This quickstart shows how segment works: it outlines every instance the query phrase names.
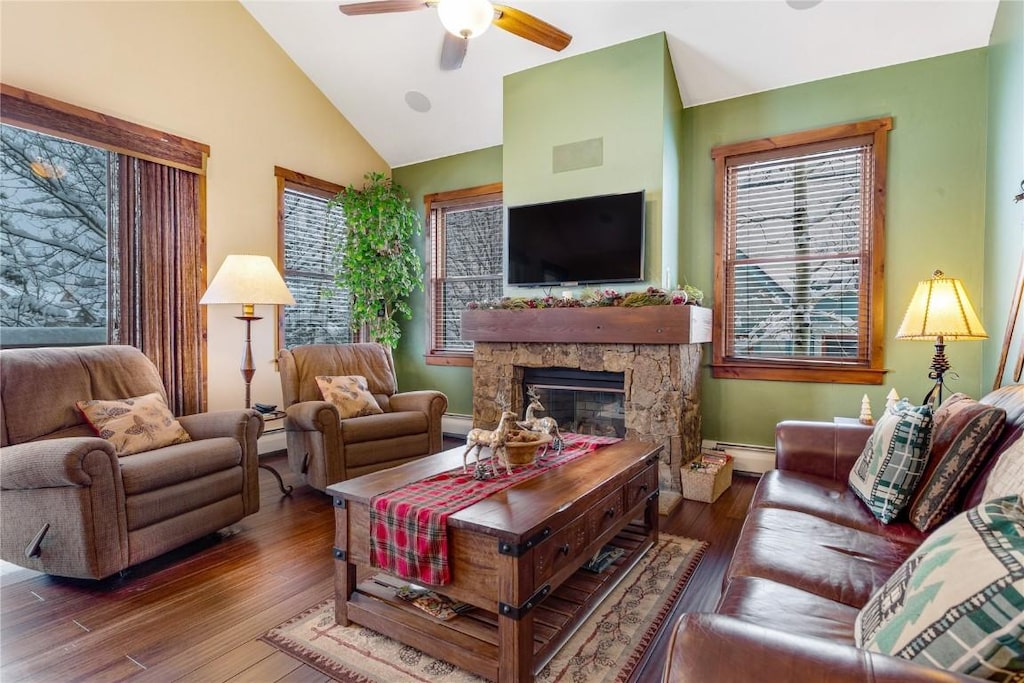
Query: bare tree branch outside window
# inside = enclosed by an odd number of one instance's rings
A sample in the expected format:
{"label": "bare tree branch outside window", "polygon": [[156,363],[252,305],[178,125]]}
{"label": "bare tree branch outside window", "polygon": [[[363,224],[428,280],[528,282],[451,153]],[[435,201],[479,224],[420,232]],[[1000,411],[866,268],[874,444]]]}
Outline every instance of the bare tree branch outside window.
{"label": "bare tree branch outside window", "polygon": [[444,349],[452,351],[472,351],[473,343],[461,339],[461,314],[470,302],[499,298],[502,293],[502,241],[503,217],[502,207],[499,205],[444,212],[445,223],[444,240],[445,274],[442,287],[442,319],[440,323],[441,337],[438,341]]}
{"label": "bare tree branch outside window", "polygon": [[4,345],[102,343],[106,341],[107,313],[107,244],[110,155],[102,149],[2,124],[0,128],[0,294],[0,324]]}
{"label": "bare tree branch outside window", "polygon": [[734,340],[733,355],[740,357],[783,357],[808,358],[851,355],[857,360],[861,262],[860,253],[864,175],[863,149],[857,148],[733,167],[730,175],[733,191],[734,258],[731,272],[735,295],[733,304]]}

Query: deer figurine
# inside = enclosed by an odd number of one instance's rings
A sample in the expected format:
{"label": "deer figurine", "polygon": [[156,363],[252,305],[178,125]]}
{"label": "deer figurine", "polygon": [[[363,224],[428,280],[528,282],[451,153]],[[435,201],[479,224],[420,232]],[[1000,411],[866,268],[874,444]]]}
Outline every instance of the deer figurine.
{"label": "deer figurine", "polygon": [[[468,472],[467,458],[469,453],[475,449],[475,461],[479,463],[481,450],[485,446],[491,448],[493,461],[501,461],[505,466],[507,473],[511,473],[511,467],[508,461],[505,445],[509,430],[516,420],[516,414],[506,410],[502,412],[498,425],[495,430],[486,430],[478,428],[471,429],[467,436],[467,445],[463,455],[463,472]],[[492,467],[496,472],[497,466],[492,463]]]}
{"label": "deer figurine", "polygon": [[556,449],[560,450],[561,446],[561,437],[557,422],[554,418],[548,417],[534,417],[535,411],[541,411],[546,410],[541,403],[534,387],[528,387],[527,394],[530,401],[527,407],[525,417],[523,421],[517,423],[519,426],[532,431],[545,433],[552,436]]}

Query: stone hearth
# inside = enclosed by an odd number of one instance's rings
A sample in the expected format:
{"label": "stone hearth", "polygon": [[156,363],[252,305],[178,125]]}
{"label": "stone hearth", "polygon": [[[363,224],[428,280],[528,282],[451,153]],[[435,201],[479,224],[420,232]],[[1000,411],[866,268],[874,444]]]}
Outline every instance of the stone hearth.
{"label": "stone hearth", "polygon": [[681,497],[680,466],[699,454],[701,435],[700,386],[701,343],[711,341],[711,309],[689,306],[653,306],[637,308],[570,308],[539,310],[472,310],[462,313],[463,337],[474,341],[473,385],[473,426],[494,428],[501,413],[495,399],[508,401],[510,409],[522,415],[524,405],[522,384],[524,368],[560,368],[624,373],[625,437],[663,445],[660,464],[661,510],[668,511]]}

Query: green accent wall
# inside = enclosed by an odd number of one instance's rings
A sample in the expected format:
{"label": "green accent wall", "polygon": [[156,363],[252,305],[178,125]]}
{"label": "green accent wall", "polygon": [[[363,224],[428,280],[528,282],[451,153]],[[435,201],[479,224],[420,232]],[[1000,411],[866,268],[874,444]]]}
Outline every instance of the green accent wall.
{"label": "green accent wall", "polygon": [[[995,57],[990,73],[987,47],[680,110],[663,35],[654,36],[590,54],[594,62],[568,60],[507,77],[506,126],[505,146],[395,169],[394,176],[420,205],[423,194],[504,180],[506,204],[661,185],[662,197],[678,190],[678,232],[663,242],[670,247],[675,239],[680,277],[705,291],[710,301],[713,285],[713,167],[709,150],[717,145],[881,116],[894,117],[889,147],[885,258],[885,367],[890,370],[884,385],[874,386],[713,379],[706,367],[702,388],[704,438],[771,445],[776,422],[783,419],[831,420],[835,416],[857,416],[862,394],[868,394],[877,418],[890,388],[919,401],[930,387],[927,373],[933,351],[931,343],[893,340],[915,286],[937,268],[962,279],[991,336],[1001,338],[1008,297],[993,292],[1012,286],[1017,257],[1002,255],[1005,243],[1020,251],[1020,212],[1011,205],[1021,170],[1020,2],[1002,3],[995,32],[1013,54]],[[471,413],[471,371],[467,368],[425,366],[425,297],[417,296],[415,322],[408,325],[395,357],[403,389],[438,388],[448,393],[451,413]],[[994,361],[993,342],[949,342],[946,352],[958,377],[947,381],[948,389],[978,396],[988,391]],[[606,167],[558,174],[551,173],[551,146],[604,135]],[[551,122],[541,101],[561,90],[580,105],[573,121]],[[634,146],[645,150],[643,157],[616,159],[610,131],[632,132]],[[993,225],[995,202],[1016,211]],[[1006,177],[1005,187],[986,189],[986,175]],[[629,80],[629,97],[606,85]],[[654,72],[650,77],[629,72],[640,65]],[[532,105],[514,103],[529,91]],[[992,313],[988,299],[996,299],[999,316]],[[705,346],[705,363],[710,361],[710,345]],[[1007,262],[987,269],[988,261]]]}
{"label": "green accent wall", "polygon": [[[425,362],[427,346],[428,320],[426,308],[426,291],[411,296],[413,319],[402,321],[402,337],[393,354],[401,390],[435,389],[444,392],[449,398],[449,414],[472,415],[472,368],[463,367],[428,366]],[[502,181],[502,147],[499,146],[392,169],[393,180],[405,188],[425,224],[423,197],[429,194],[478,186]],[[426,231],[417,239],[417,249],[425,261]]]}
{"label": "green accent wall", "polygon": [[[692,283],[710,293],[713,285],[713,167],[709,151],[717,145],[882,116],[893,116],[894,128],[889,135],[888,186],[886,207],[884,365],[889,371],[883,386],[712,379],[707,367],[701,389],[704,438],[769,445],[774,442],[774,424],[783,419],[831,420],[835,416],[858,416],[861,396],[868,394],[876,417],[881,413],[889,388],[920,402],[930,385],[927,374],[934,348],[929,342],[897,341],[893,338],[917,282],[928,278],[936,267],[963,280],[975,307],[984,312],[984,264],[987,61],[985,48],[798,85],[684,110],[683,213],[680,237],[682,265]],[[980,395],[982,342],[949,342],[945,351],[959,379],[949,379],[948,388],[975,396]]]}
{"label": "green accent wall", "polygon": [[[1021,184],[1024,179],[1024,4],[1018,0],[1003,0],[998,8],[989,46],[988,111],[988,149],[985,254],[985,313],[983,321],[990,336],[984,344],[982,392],[992,387],[998,365],[1018,268],[1024,247],[1024,202],[1015,203],[1012,198],[1022,191]],[[1024,329],[1018,329],[1002,383],[1012,383],[1010,376],[1014,363],[1024,341]],[[1018,319],[1017,325],[1024,328],[1024,320]]]}

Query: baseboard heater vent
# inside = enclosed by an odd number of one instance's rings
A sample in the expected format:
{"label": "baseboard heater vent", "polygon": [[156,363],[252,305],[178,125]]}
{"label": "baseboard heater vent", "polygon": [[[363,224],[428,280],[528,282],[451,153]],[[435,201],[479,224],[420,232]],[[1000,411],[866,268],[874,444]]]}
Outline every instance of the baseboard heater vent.
{"label": "baseboard heater vent", "polygon": [[762,474],[775,468],[775,448],[765,446],[745,444],[740,444],[711,440],[702,440],[702,449],[707,450],[723,452],[733,457],[733,465],[734,471],[756,474]]}

